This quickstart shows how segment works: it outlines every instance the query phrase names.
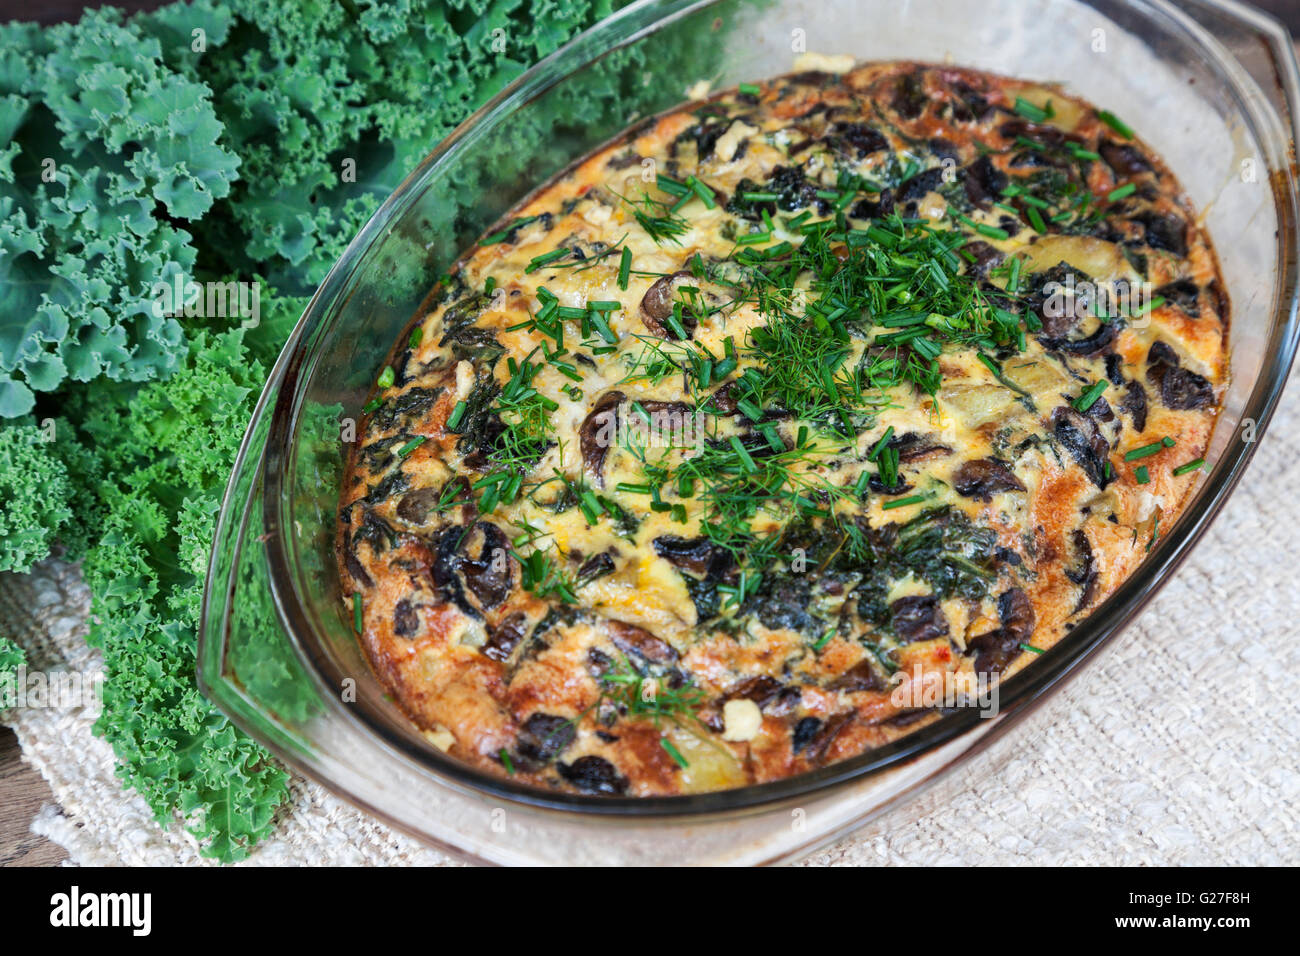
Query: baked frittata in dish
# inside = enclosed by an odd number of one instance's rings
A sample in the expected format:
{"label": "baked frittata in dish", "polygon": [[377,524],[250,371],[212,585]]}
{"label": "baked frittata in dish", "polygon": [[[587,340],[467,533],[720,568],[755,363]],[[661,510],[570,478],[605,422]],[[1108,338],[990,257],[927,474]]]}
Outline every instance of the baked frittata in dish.
{"label": "baked frittata in dish", "polygon": [[338,524],[343,598],[378,677],[433,743],[466,763],[540,787],[593,794],[643,796],[699,793],[783,778],[859,754],[909,733],[951,708],[990,703],[990,686],[1051,648],[1139,565],[1195,484],[1226,381],[1227,304],[1212,248],[1170,172],[1119,118],[1048,87],[957,68],[890,63],[792,75],[695,102],[643,122],[537,191],[455,265],[380,375],[351,452]]}

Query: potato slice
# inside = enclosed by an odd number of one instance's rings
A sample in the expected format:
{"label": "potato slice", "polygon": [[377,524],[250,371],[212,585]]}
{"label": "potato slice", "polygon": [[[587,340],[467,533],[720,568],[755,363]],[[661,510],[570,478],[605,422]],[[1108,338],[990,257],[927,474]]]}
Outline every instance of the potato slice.
{"label": "potato slice", "polygon": [[1114,243],[1088,236],[1053,235],[1045,237],[1019,251],[1024,260],[1022,272],[1028,274],[1047,271],[1063,261],[1095,279],[1110,280],[1125,278],[1135,282],[1139,279],[1119,247]]}
{"label": "potato slice", "polygon": [[1023,406],[1016,404],[1017,394],[1001,384],[980,384],[976,385],[953,385],[940,390],[938,397],[965,427],[973,429],[990,422],[1003,420],[1024,412]]}

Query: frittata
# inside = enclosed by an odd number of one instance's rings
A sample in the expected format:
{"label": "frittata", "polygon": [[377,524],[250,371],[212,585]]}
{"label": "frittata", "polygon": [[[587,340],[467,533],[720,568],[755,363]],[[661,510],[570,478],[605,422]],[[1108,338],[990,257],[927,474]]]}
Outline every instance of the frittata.
{"label": "frittata", "polygon": [[693,794],[788,777],[889,743],[956,706],[991,706],[998,681],[1047,651],[1134,571],[1195,486],[1225,383],[1228,306],[1213,250],[1172,174],[1120,118],[1047,86],[957,68],[878,62],[840,73],[808,72],[741,87],[643,121],[530,196],[455,265],[381,372],[353,446],[339,516],[340,595],[379,678],[432,743],[469,764],[550,790],[629,796]]}

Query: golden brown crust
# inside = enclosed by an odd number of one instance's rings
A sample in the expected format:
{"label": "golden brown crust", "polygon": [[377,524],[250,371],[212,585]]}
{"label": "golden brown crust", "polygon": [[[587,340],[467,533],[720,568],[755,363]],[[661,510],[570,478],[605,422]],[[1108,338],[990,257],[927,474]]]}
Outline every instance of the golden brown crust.
{"label": "golden brown crust", "polygon": [[[583,161],[514,210],[505,240],[472,249],[420,322],[420,342],[399,352],[394,384],[380,390],[351,460],[340,513],[339,554],[346,595],[363,599],[363,643],[378,676],[433,742],[469,763],[546,787],[635,796],[700,792],[777,779],[858,754],[915,730],[945,707],[981,698],[983,677],[1014,672],[1052,645],[1131,574],[1192,489],[1197,473],[1174,471],[1204,454],[1226,379],[1226,303],[1212,249],[1166,166],[1086,105],[1055,90],[967,70],[893,63],[865,65],[841,77],[800,74],[676,110]],[[848,440],[772,399],[756,418],[736,405],[747,369],[768,369],[761,331],[780,307],[758,299],[744,249],[767,248],[809,221],[831,221],[827,274],[858,275],[862,301],[882,302],[855,264],[897,213],[900,230],[965,236],[952,281],[1022,321],[1017,342],[935,333],[934,387],[898,380],[857,410]],[[636,489],[655,474],[621,432],[641,415],[683,440],[662,459],[668,476],[700,470],[705,448],[765,461],[764,437],[793,452],[801,424],[816,451],[791,457],[789,487],[750,514],[747,534],[775,542],[761,557],[728,549],[715,499],[665,479],[653,499]],[[929,363],[909,346],[882,345],[904,312],[865,313],[845,339],[846,369],[877,368],[883,354]],[[1074,307],[1088,295],[1065,281],[1154,290],[1149,306],[1098,318]],[[653,362],[697,347],[738,360],[715,380],[653,372]],[[566,340],[554,341],[538,319],[557,309]],[[876,448],[897,459],[897,483],[888,484]],[[622,249],[634,264],[621,283]]]}

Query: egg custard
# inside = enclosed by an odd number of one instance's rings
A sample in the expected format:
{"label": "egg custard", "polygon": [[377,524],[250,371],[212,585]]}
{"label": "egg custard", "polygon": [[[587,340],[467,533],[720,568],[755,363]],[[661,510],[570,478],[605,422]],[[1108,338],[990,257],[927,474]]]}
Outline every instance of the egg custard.
{"label": "egg custard", "polygon": [[1226,381],[1227,304],[1212,248],[1170,172],[1119,118],[1048,87],[960,69],[885,62],[838,74],[803,73],[737,89],[645,121],[541,188],[457,263],[380,376],[351,454],[340,511],[339,552],[344,598],[378,677],[432,742],[464,762],[547,789],[630,796],[701,793],[787,777],[884,745],[954,707],[988,704],[992,683],[1047,651],[1136,568],[1194,486]]}

